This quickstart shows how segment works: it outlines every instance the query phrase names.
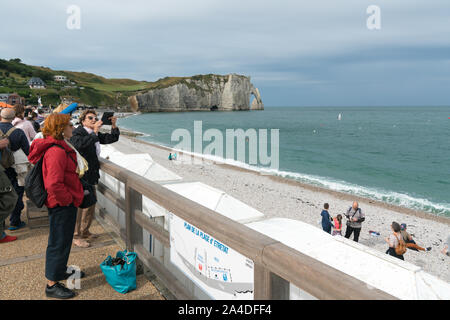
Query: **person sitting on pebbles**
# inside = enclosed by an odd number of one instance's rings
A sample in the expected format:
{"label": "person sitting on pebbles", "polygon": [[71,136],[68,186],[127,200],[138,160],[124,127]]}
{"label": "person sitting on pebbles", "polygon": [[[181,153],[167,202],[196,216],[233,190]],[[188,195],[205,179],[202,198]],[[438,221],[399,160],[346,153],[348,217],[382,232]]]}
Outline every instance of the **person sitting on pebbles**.
{"label": "person sitting on pebbles", "polygon": [[414,240],[412,239],[412,235],[406,231],[407,227],[405,223],[402,223],[401,226],[401,234],[406,244],[407,248],[408,248],[415,251],[431,251],[432,247],[425,248],[418,246]]}

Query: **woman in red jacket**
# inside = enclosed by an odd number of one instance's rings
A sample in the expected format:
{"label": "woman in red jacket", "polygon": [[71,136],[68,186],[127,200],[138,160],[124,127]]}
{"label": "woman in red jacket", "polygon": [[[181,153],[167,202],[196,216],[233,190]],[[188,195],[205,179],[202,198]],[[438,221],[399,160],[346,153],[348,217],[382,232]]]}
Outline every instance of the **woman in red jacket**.
{"label": "woman in red jacket", "polygon": [[[48,283],[45,291],[48,297],[63,298],[71,298],[75,296],[74,292],[58,282],[67,279],[73,274],[67,273],[67,264],[71,248],[77,213],[77,207],[83,202],[84,192],[77,171],[77,154],[66,142],[72,135],[73,126],[70,121],[70,116],[65,114],[51,114],[46,120],[42,131],[45,139],[36,139],[31,146],[28,160],[35,165],[43,156],[42,172],[45,188],[48,194],[45,204],[48,209],[50,226],[48,244],[46,254],[46,264],[45,273]],[[81,273],[81,277],[85,274]]]}

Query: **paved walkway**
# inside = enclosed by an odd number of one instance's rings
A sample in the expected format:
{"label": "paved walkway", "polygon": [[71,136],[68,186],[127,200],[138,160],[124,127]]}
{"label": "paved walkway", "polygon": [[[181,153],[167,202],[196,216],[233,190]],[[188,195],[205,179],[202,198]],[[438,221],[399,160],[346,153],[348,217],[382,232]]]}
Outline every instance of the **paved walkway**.
{"label": "paved walkway", "polygon": [[[38,225],[39,220],[33,220],[23,229],[16,231],[6,231],[10,235],[18,236],[18,240],[10,243],[0,244],[0,300],[35,299],[47,299],[45,292],[46,279],[44,275],[45,265],[45,254],[48,237],[48,227],[30,228],[29,225]],[[93,233],[100,234],[99,238],[92,241],[90,248],[78,248],[73,245],[68,265],[75,265],[79,267],[86,273],[86,277],[81,280],[81,288],[77,291],[77,295],[73,300],[112,300],[116,299],[137,300],[164,300],[164,298],[151,282],[143,275],[137,276],[137,289],[126,294],[120,294],[109,286],[99,266],[108,255],[115,256],[116,252],[122,249],[113,239],[109,233],[95,220],[90,229]],[[28,222],[24,213],[22,220]]]}

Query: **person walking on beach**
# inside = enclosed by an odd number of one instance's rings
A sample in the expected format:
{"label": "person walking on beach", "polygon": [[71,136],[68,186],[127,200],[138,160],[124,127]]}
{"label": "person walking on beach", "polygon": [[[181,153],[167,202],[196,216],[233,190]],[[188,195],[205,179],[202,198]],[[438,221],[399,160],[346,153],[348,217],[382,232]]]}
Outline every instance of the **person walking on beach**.
{"label": "person walking on beach", "polygon": [[400,230],[401,232],[401,227],[397,222],[393,222],[391,226],[391,230],[394,232],[388,237],[384,239],[388,243],[389,247],[386,253],[390,255],[399,259],[404,260],[403,253],[398,251],[404,246],[404,251],[406,251],[406,245],[403,240],[402,237]]}
{"label": "person walking on beach", "polygon": [[347,218],[347,226],[345,236],[345,238],[350,238],[351,234],[354,233],[354,242],[358,242],[362,226],[362,222],[364,222],[365,218],[365,216],[358,204],[359,203],[355,201],[352,206],[347,211],[345,215]]}
{"label": "person walking on beach", "polygon": [[[1,134],[8,137],[10,143],[9,147],[12,153],[21,149],[27,157],[29,153],[29,145],[28,140],[23,130],[15,127],[11,123],[15,117],[15,110],[11,108],[3,108],[0,113],[1,117],[0,126]],[[16,230],[25,227],[25,222],[21,221],[21,213],[24,208],[23,198],[24,190],[24,186],[19,186],[17,173],[13,166],[6,168],[5,173],[9,179],[18,196],[16,205],[10,216],[10,225],[9,230]]]}
{"label": "person walking on beach", "polygon": [[432,247],[425,248],[418,246],[414,240],[412,239],[412,235],[406,231],[407,227],[405,223],[402,223],[401,226],[401,232],[400,230],[403,240],[405,241],[407,248],[408,248],[415,251],[431,251]]}
{"label": "person walking on beach", "polygon": [[321,213],[322,219],[322,227],[324,231],[331,234],[332,223],[332,219],[328,211],[329,207],[329,205],[330,204],[326,203],[324,204],[324,208]]}
{"label": "person walking on beach", "polygon": [[[46,120],[43,129],[44,139],[37,139],[31,146],[30,154],[28,158],[31,163],[35,164],[43,157],[42,170],[43,181],[47,194],[45,204],[48,209],[49,223],[49,235],[45,263],[45,276],[48,280],[45,292],[47,297],[66,299],[74,297],[76,293],[59,282],[67,279],[74,274],[67,272],[67,264],[70,253],[77,215],[77,207],[82,203],[84,196],[84,191],[77,172],[77,156],[75,150],[71,148],[65,140],[72,136],[73,126],[70,121],[70,116],[62,114],[52,114]],[[84,277],[84,272],[80,272],[80,277]]]}
{"label": "person walking on beach", "polygon": [[342,237],[342,215],[340,214],[338,214],[336,218],[333,219],[334,223],[334,226],[332,234],[333,236],[337,235],[341,235]]}
{"label": "person walking on beach", "polygon": [[444,248],[440,251],[444,254],[448,256],[450,256],[449,245],[450,247],[450,234],[447,238],[446,242],[444,244]]}
{"label": "person walking on beach", "polygon": [[[89,109],[82,112],[79,118],[81,125],[74,130],[72,138],[70,140],[71,143],[88,163],[88,169],[82,178],[83,182],[94,186],[98,184],[100,167],[99,159],[100,151],[100,144],[110,144],[119,141],[120,131],[116,124],[118,117],[111,117],[112,126],[111,133],[103,133],[99,132],[103,122],[97,118],[97,114],[95,110]],[[77,246],[82,247],[90,247],[88,239],[92,239],[97,237],[97,235],[90,233],[89,229],[94,217],[95,211],[95,204],[85,209],[78,208],[78,210],[73,243]],[[94,191],[95,194],[95,186]]]}

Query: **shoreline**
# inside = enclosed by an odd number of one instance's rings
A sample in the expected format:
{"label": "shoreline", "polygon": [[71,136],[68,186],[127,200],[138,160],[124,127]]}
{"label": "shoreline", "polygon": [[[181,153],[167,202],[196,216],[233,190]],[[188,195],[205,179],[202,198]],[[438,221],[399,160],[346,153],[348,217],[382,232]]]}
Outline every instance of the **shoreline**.
{"label": "shoreline", "polygon": [[[212,160],[204,159],[196,155],[189,155],[189,156],[202,159],[208,163],[212,163],[220,167],[237,171],[244,172],[260,176],[265,176],[275,181],[289,185],[301,187],[310,191],[323,193],[331,195],[341,200],[350,201],[366,202],[383,209],[391,210],[403,214],[414,216],[420,218],[445,224],[450,226],[450,217],[439,216],[426,212],[387,203],[381,201],[350,194],[304,183],[293,179],[274,175],[263,175],[255,171],[244,168],[223,163],[216,163]],[[171,148],[136,138],[138,136],[128,136],[127,138],[134,141],[134,142],[141,143],[167,151],[172,151]],[[131,131],[127,129],[127,133]],[[176,151],[180,154],[184,153]]]}
{"label": "shoreline", "polygon": [[[283,218],[301,221],[322,230],[320,214],[324,203],[330,203],[330,215],[334,217],[345,212],[351,205],[354,200],[358,201],[366,217],[359,239],[360,244],[384,254],[388,246],[384,239],[391,234],[391,221],[408,224],[408,232],[412,234],[417,244],[425,248],[432,247],[430,252],[408,250],[405,256],[405,261],[414,264],[429,273],[450,283],[450,260],[439,251],[443,249],[443,243],[450,233],[450,219],[411,209],[389,204],[374,200],[310,185],[284,177],[264,174],[254,170],[206,159],[199,164],[168,160],[168,155],[172,148],[143,140],[136,137],[123,136],[117,143],[117,148],[123,152],[149,154],[156,163],[182,177],[181,183],[197,181],[219,190],[255,209],[264,215],[263,220],[275,218]],[[373,236],[369,231],[379,232],[380,236]],[[188,154],[187,156],[201,158],[201,156]],[[345,217],[343,223],[343,235],[345,231]],[[179,155],[184,153],[177,151]]]}

